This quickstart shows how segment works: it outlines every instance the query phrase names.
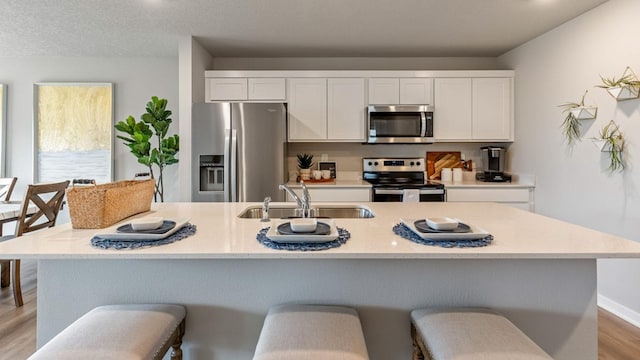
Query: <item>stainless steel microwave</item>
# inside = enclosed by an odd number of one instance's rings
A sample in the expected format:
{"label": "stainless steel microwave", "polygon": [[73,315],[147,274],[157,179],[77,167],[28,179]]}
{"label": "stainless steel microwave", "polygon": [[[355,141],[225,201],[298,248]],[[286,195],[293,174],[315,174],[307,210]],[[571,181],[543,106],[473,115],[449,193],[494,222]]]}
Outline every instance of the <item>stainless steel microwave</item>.
{"label": "stainless steel microwave", "polygon": [[430,105],[372,105],[368,107],[368,119],[367,124],[368,138],[367,143],[409,143],[413,144],[420,143],[434,143],[433,120],[433,113],[434,107]]}

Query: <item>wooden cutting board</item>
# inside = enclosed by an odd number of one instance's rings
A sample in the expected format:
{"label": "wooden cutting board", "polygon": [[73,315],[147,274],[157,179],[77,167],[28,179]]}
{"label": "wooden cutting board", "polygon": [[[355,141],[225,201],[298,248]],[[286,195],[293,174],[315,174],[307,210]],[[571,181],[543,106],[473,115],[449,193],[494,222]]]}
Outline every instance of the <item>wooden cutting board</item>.
{"label": "wooden cutting board", "polygon": [[445,152],[426,152],[427,164],[427,178],[430,180],[437,180],[441,179],[440,175],[442,168],[454,168],[463,167],[461,160],[461,152],[457,151],[449,151]]}

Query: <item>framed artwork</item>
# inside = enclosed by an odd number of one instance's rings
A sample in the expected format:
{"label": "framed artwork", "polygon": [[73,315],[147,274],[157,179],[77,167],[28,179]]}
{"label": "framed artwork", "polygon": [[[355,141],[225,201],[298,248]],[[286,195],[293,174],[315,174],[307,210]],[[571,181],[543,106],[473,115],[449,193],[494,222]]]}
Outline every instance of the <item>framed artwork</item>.
{"label": "framed artwork", "polygon": [[319,161],[317,162],[318,166],[318,170],[330,170],[331,177],[336,180],[336,171],[337,163],[334,161]]}
{"label": "framed artwork", "polygon": [[113,83],[36,83],[34,87],[34,133],[35,155],[34,182],[38,183],[80,179],[94,179],[98,184],[113,181],[113,140],[114,136],[113,117]]}
{"label": "framed artwork", "polygon": [[6,109],[7,105],[7,88],[5,84],[0,84],[0,178],[5,176],[6,146],[6,121],[7,113]]}

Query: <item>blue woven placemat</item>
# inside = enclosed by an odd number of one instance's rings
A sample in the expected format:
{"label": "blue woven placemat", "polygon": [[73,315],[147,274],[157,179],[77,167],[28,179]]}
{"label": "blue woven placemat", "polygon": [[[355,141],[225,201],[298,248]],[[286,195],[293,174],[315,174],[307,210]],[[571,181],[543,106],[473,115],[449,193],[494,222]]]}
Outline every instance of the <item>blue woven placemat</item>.
{"label": "blue woven placemat", "polygon": [[474,240],[440,240],[424,239],[416,234],[405,225],[400,223],[393,226],[393,233],[413,242],[424,245],[436,246],[448,248],[458,247],[462,248],[469,247],[483,247],[489,245],[493,239],[493,236],[489,234],[485,238]]}
{"label": "blue woven placemat", "polygon": [[196,233],[196,226],[190,223],[186,223],[182,228],[171,235],[165,238],[157,240],[145,240],[123,239],[111,239],[95,236],[91,240],[91,246],[98,247],[104,249],[114,249],[118,250],[125,249],[134,249],[169,244],[183,239]]}
{"label": "blue woven placemat", "polygon": [[259,231],[256,237],[259,243],[267,247],[278,250],[301,251],[315,251],[336,248],[346,243],[350,237],[350,233],[345,229],[338,226],[337,229],[339,235],[337,239],[332,241],[319,243],[310,243],[306,242],[288,243],[276,242],[269,239],[266,235],[270,228],[270,226]]}

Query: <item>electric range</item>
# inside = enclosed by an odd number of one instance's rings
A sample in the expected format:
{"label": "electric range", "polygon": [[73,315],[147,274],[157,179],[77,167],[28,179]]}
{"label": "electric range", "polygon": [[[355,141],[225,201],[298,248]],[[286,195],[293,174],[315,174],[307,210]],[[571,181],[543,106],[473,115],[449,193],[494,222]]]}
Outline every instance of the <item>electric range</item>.
{"label": "electric range", "polygon": [[[425,174],[426,166],[426,162],[424,158],[363,158],[363,179],[372,184],[373,192],[373,202],[396,202],[403,201],[404,196],[410,192],[404,190],[417,190],[420,202],[440,202],[445,201],[445,188],[443,184],[438,183],[427,180]],[[415,194],[415,191],[410,191]]]}

